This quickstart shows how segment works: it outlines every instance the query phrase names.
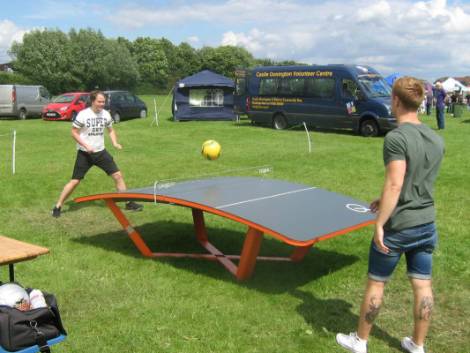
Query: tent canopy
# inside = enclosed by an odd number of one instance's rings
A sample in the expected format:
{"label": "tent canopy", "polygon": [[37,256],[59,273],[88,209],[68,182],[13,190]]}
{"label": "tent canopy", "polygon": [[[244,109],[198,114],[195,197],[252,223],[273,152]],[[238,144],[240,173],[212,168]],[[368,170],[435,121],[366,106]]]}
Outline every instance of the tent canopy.
{"label": "tent canopy", "polygon": [[235,85],[233,80],[221,75],[208,70],[204,70],[191,76],[184,78],[177,82],[174,89],[172,109],[173,115],[175,121],[182,120],[234,120],[236,117],[233,110],[233,93]]}
{"label": "tent canopy", "polygon": [[470,90],[464,85],[460,82],[451,77],[450,77],[443,82],[442,81],[442,85],[445,91],[451,92],[458,91],[464,91],[466,92]]}
{"label": "tent canopy", "polygon": [[386,77],[385,76],[385,81],[391,86],[393,86],[394,81],[402,76],[400,73],[394,73],[390,75]]}
{"label": "tent canopy", "polygon": [[217,74],[209,70],[204,70],[200,72],[190,76],[184,78],[177,82],[177,88],[190,87],[202,87],[206,86],[217,87],[224,87],[235,88],[234,81],[222,75]]}

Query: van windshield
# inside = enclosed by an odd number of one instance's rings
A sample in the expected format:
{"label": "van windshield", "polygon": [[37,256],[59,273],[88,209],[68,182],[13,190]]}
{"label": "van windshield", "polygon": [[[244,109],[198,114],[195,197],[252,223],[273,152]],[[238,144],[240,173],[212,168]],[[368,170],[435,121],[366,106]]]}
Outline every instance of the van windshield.
{"label": "van windshield", "polygon": [[380,75],[374,74],[369,74],[365,75],[358,75],[358,80],[366,92],[368,96],[373,97],[387,97],[391,96],[391,87],[387,83]]}
{"label": "van windshield", "polygon": [[71,103],[73,101],[74,97],[73,95],[62,95],[55,97],[53,100],[54,103]]}

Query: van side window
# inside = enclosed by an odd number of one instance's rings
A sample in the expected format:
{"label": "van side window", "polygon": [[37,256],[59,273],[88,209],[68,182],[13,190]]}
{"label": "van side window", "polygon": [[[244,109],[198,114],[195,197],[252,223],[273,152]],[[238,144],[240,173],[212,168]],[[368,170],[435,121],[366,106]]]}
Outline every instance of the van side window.
{"label": "van side window", "polygon": [[342,79],[341,86],[341,93],[343,98],[348,99],[355,99],[356,97],[356,92],[358,88],[356,83],[353,81],[349,79]]}
{"label": "van side window", "polygon": [[306,95],[313,98],[332,99],[335,97],[335,78],[308,78],[306,88]]}
{"label": "van side window", "polygon": [[40,87],[39,90],[40,95],[42,98],[46,98],[49,99],[50,97],[50,95],[47,89],[43,87]]}
{"label": "van side window", "polygon": [[278,94],[284,96],[304,96],[304,91],[305,79],[303,78],[286,78],[284,79],[280,79],[278,90]]}
{"label": "van side window", "polygon": [[261,78],[260,82],[259,93],[259,94],[263,96],[276,95],[277,93],[278,83],[278,79],[274,78]]}

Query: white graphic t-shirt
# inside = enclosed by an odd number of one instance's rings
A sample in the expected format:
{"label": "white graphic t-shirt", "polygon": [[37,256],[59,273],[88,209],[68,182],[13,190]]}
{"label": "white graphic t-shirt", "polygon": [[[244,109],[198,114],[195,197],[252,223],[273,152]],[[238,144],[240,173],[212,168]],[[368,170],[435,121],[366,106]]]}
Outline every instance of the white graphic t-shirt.
{"label": "white graphic t-shirt", "polygon": [[[80,136],[83,141],[90,146],[97,152],[104,150],[104,129],[112,126],[113,121],[108,111],[104,110],[96,114],[90,107],[81,111],[80,111],[73,123],[73,127],[80,129]],[[77,143],[77,149],[87,152],[84,147]]]}

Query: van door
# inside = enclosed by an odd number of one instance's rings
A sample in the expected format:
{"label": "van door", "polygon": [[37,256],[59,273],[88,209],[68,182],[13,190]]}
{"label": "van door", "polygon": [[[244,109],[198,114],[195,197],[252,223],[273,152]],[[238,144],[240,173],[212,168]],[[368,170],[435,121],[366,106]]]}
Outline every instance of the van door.
{"label": "van door", "polygon": [[45,87],[41,86],[37,88],[38,92],[37,98],[34,111],[31,111],[35,114],[40,115],[44,106],[50,103],[50,95],[48,91]]}
{"label": "van door", "polygon": [[310,77],[306,79],[305,98],[302,107],[302,111],[305,118],[305,122],[310,125],[321,128],[332,128],[335,124],[335,119],[338,114],[338,107],[336,97],[336,79],[333,77]]}
{"label": "van door", "polygon": [[354,127],[360,117],[357,111],[358,98],[357,95],[359,88],[357,84],[352,78],[343,77],[338,79],[338,86],[337,90],[338,95],[337,106],[335,121],[335,127],[340,128],[346,128],[350,129]]}

